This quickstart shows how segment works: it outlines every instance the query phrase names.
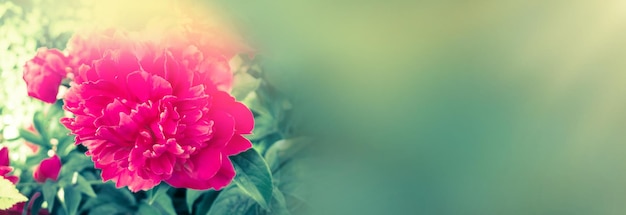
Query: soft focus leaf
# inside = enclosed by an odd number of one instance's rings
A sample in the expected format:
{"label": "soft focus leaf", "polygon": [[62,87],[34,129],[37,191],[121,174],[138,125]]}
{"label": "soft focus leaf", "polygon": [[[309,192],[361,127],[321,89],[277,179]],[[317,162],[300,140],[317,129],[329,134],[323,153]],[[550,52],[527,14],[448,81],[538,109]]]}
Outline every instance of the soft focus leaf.
{"label": "soft focus leaf", "polygon": [[80,202],[82,197],[81,192],[77,190],[72,186],[70,186],[72,185],[61,188],[58,193],[59,200],[67,213],[67,214],[72,215],[76,214]]}
{"label": "soft focus leaf", "polygon": [[80,172],[84,169],[89,167],[93,167],[93,163],[90,158],[81,153],[74,151],[73,151],[63,158],[61,159],[64,161],[63,165],[61,169],[61,175],[69,175],[74,173],[72,172]]}
{"label": "soft focus leaf", "polygon": [[49,122],[45,120],[44,115],[41,111],[39,111],[35,113],[33,117],[33,124],[35,128],[40,135],[44,145],[50,144],[49,143],[49,142],[47,130],[48,126],[47,126]]}
{"label": "soft focus leaf", "polygon": [[270,205],[270,212],[273,214],[288,215],[292,214],[288,210],[286,201],[284,196],[281,191],[277,188],[275,187],[273,191],[273,200],[271,204]]}
{"label": "soft focus leaf", "polygon": [[157,208],[161,211],[161,214],[172,215],[176,215],[176,211],[174,208],[171,197],[165,193],[162,193],[156,197],[155,201],[152,205]]}
{"label": "soft focus leaf", "polygon": [[77,175],[76,190],[77,190],[87,195],[88,196],[95,198],[96,196],[96,194],[93,189],[91,185],[91,184],[84,179],[84,177],[79,174]]}
{"label": "soft focus leaf", "polygon": [[55,202],[55,197],[57,193],[58,189],[58,185],[54,182],[50,180],[46,180],[44,184],[43,183],[42,191],[44,198],[44,199],[47,203],[48,207],[48,211],[51,212],[53,211],[53,207]]}
{"label": "soft focus leaf", "polygon": [[210,190],[206,191],[205,191],[204,195],[202,195],[202,197],[199,201],[193,212],[193,214],[207,214],[218,195],[219,195],[220,191]]}
{"label": "soft focus leaf", "polygon": [[20,128],[19,131],[20,137],[27,141],[37,145],[41,147],[48,148],[49,146],[44,144],[44,142],[42,139],[42,137],[34,133],[23,128]]}
{"label": "soft focus leaf", "polygon": [[156,215],[161,213],[153,206],[144,201],[142,201],[141,203],[140,201],[139,207],[137,213],[137,215]]}
{"label": "soft focus leaf", "polygon": [[[115,205],[118,209],[118,211],[131,211],[131,208],[137,204],[135,198],[129,190],[125,188],[118,189],[112,184],[108,183],[103,185],[97,186],[95,190],[98,198],[90,198],[81,205],[80,214],[86,211],[90,211],[91,209],[96,208],[103,207],[103,205]],[[106,210],[104,208],[100,210]],[[107,212],[103,214],[108,214]]]}
{"label": "soft focus leaf", "polygon": [[240,72],[236,74],[235,74],[233,79],[233,88],[231,92],[231,93],[237,100],[241,100],[245,98],[249,93],[253,91],[258,87],[262,80],[255,78],[246,72]]}
{"label": "soft focus leaf", "polygon": [[118,202],[119,203],[126,205],[130,205],[133,206],[137,204],[137,202],[131,191],[126,188],[118,189],[111,185],[111,188],[117,191],[117,193],[119,196],[119,198],[115,198]]}
{"label": "soft focus leaf", "polygon": [[232,215],[246,214],[249,210],[255,206],[255,202],[251,199],[250,199],[246,193],[242,191],[239,187],[235,186],[230,186],[219,193],[213,204],[210,209],[207,215],[213,215],[234,214]]}
{"label": "soft focus leaf", "polygon": [[[94,209],[89,210],[89,214],[91,215],[110,214],[121,214],[125,212],[129,212],[128,208],[123,207],[118,204],[114,203],[106,203],[108,204],[103,204],[93,208]],[[153,214],[155,213],[150,213]]]}
{"label": "soft focus leaf", "polygon": [[[74,144],[74,136],[70,135],[65,135],[58,139],[57,154],[61,157],[63,157],[75,151],[73,150],[76,149],[76,148]],[[65,133],[69,133],[67,132],[62,132]],[[90,163],[92,162],[87,162]]]}
{"label": "soft focus leaf", "polygon": [[298,137],[300,138],[286,139],[280,140],[274,143],[266,152],[264,156],[268,163],[273,173],[277,172],[284,164],[293,158],[306,147],[309,143],[311,139],[304,137]]}
{"label": "soft focus leaf", "polygon": [[193,210],[193,206],[194,202],[206,191],[195,190],[191,189],[187,189],[186,192],[186,201],[188,209],[191,213]]}
{"label": "soft focus leaf", "polygon": [[253,149],[250,149],[231,158],[237,174],[236,175],[234,181],[242,191],[248,194],[253,199],[259,203],[264,209],[269,209],[268,205],[272,198],[273,184],[271,173],[267,164],[260,154]]}
{"label": "soft focus leaf", "polygon": [[271,168],[274,181],[276,188],[274,194],[274,202],[272,202],[272,213],[276,213],[276,206],[280,210],[285,210],[283,206],[287,207],[288,211],[293,214],[298,214],[303,213],[306,209],[304,198],[306,189],[303,185],[303,176],[301,170],[303,169],[301,160],[305,157],[300,153],[307,150],[303,149],[309,146],[311,139],[306,137],[298,137],[300,138],[284,139],[276,142],[269,148],[265,154],[266,159]]}
{"label": "soft focus leaf", "polygon": [[49,107],[47,114],[46,114],[48,118],[59,118],[63,116],[64,111],[62,107],[63,107],[63,100],[57,100],[56,102]]}
{"label": "soft focus leaf", "polygon": [[256,92],[250,92],[241,102],[243,103],[253,111],[261,115],[271,114],[270,112],[264,104],[260,101]]}
{"label": "soft focus leaf", "polygon": [[245,136],[248,138],[253,141],[261,140],[262,139],[273,133],[278,132],[278,129],[274,119],[271,115],[267,114],[263,114],[261,115],[255,116],[255,127],[253,131],[253,134]]}
{"label": "soft focus leaf", "polygon": [[15,204],[20,202],[24,202],[28,200],[28,198],[21,194],[9,180],[5,179],[2,177],[0,177],[0,190],[3,192],[0,192],[0,210],[5,210],[11,207]]}
{"label": "soft focus leaf", "polygon": [[129,209],[127,205],[114,202],[105,203],[103,204],[97,204],[94,206],[93,204],[87,205],[86,203],[89,202],[95,202],[92,200],[98,201],[97,198],[91,198],[93,199],[89,199],[85,204],[81,205],[81,209],[78,214],[82,214],[87,211],[91,214],[97,215],[102,214],[114,214],[127,213],[131,211],[133,210]]}
{"label": "soft focus leaf", "polygon": [[44,159],[49,157],[47,154],[47,150],[39,150],[37,153],[37,154],[27,157],[25,165],[28,166],[34,166],[39,165],[40,162]]}
{"label": "soft focus leaf", "polygon": [[162,183],[148,191],[147,190],[147,194],[148,204],[152,205],[161,195],[166,195],[166,192],[169,190],[170,186],[165,183]]}

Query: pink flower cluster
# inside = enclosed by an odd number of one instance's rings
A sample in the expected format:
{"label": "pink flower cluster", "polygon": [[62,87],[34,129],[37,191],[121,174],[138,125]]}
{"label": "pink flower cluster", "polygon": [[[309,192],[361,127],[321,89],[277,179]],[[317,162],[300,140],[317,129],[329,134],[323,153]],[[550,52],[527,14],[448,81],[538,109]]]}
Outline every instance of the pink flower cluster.
{"label": "pink flower cluster", "polygon": [[[86,154],[92,157],[96,167],[102,170],[101,176],[104,181],[113,180],[118,187],[128,186],[131,191],[149,190],[163,181],[174,187],[197,189],[220,189],[229,184],[235,174],[232,164],[228,157],[251,148],[251,142],[242,136],[251,133],[254,125],[253,116],[249,109],[229,95],[232,82],[232,75],[228,62],[237,51],[222,45],[222,41],[206,40],[202,33],[189,30],[176,31],[158,40],[150,40],[118,30],[108,30],[87,34],[77,34],[68,42],[67,55],[63,59],[71,77],[70,88],[64,97],[65,109],[75,116],[60,119],[62,123],[76,135],[76,143],[85,145],[88,150]],[[49,64],[57,61],[39,61],[37,57],[32,62],[45,68],[58,68]],[[27,80],[30,90],[32,83],[42,83],[35,80]],[[49,75],[54,69],[42,71]],[[32,71],[25,71],[25,77]]]}

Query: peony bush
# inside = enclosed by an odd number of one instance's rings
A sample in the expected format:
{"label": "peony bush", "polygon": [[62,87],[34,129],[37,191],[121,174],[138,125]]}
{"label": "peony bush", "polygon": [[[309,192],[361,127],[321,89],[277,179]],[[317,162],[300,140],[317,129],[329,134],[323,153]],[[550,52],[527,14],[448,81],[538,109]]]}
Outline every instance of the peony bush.
{"label": "peony bush", "polygon": [[73,32],[64,47],[39,47],[33,57],[24,62],[21,75],[29,96],[42,107],[33,114],[31,122],[20,126],[18,137],[6,140],[0,137],[0,162],[0,214],[298,214],[305,211],[306,205],[297,185],[299,175],[295,160],[306,139],[295,135],[289,125],[289,100],[266,80],[260,63],[263,56],[253,54],[253,50],[230,32],[192,20],[156,31],[152,29],[131,30],[112,28]]}

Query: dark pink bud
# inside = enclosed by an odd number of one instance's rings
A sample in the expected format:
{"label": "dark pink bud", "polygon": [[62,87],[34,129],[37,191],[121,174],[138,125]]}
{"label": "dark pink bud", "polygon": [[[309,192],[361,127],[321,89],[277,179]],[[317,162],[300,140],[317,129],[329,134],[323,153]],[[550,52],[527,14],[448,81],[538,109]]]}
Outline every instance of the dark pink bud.
{"label": "dark pink bud", "polygon": [[58,178],[61,167],[61,162],[58,156],[56,155],[55,155],[51,157],[43,160],[42,160],[40,164],[35,170],[33,174],[33,178],[39,183],[43,183],[47,180],[45,179],[50,179],[54,181],[56,181]]}

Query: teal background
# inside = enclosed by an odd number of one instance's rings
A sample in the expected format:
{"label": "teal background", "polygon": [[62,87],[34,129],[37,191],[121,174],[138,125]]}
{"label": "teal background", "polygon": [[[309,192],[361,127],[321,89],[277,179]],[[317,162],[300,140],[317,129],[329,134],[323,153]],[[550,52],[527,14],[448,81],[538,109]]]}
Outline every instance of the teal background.
{"label": "teal background", "polygon": [[310,153],[314,155],[310,177],[312,190],[311,206],[317,214],[626,214],[625,155],[625,62],[626,5],[618,1],[338,1],[265,1],[230,1],[228,5],[243,14],[243,21],[256,36],[273,65],[284,70],[271,70],[279,86],[299,101],[295,107],[304,116],[303,125],[319,138]]}

